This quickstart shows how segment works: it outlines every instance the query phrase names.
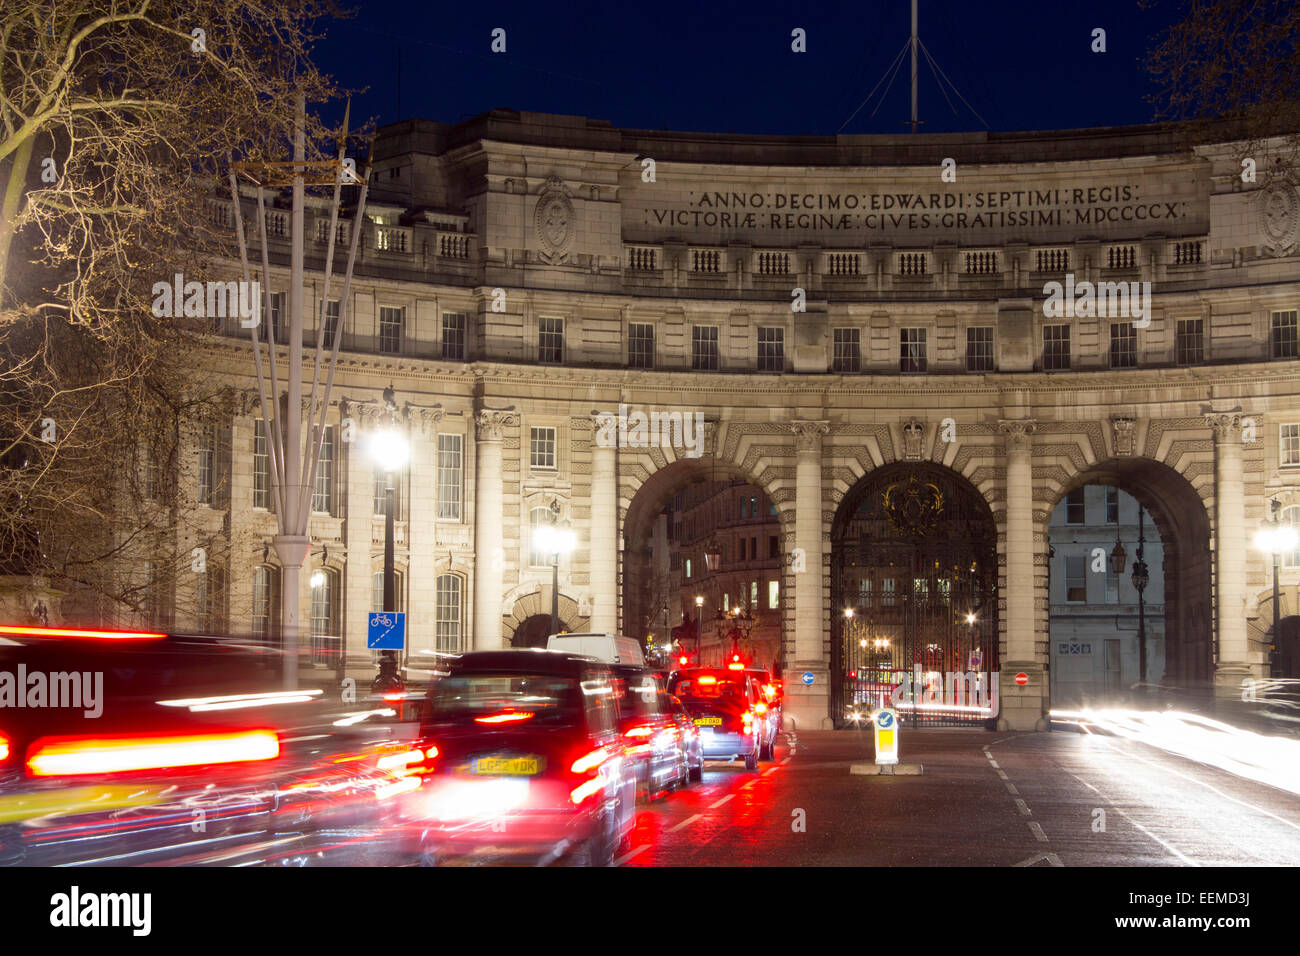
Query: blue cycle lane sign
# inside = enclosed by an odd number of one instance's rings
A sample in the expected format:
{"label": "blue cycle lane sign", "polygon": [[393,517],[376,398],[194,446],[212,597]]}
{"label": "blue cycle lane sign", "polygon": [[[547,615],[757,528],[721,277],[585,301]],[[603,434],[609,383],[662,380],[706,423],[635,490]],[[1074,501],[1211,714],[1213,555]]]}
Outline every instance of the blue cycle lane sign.
{"label": "blue cycle lane sign", "polygon": [[876,711],[873,715],[875,751],[875,764],[880,765],[893,765],[898,763],[898,736],[897,715],[892,709],[883,708]]}
{"label": "blue cycle lane sign", "polygon": [[801,677],[802,682],[806,685],[812,685],[815,680],[815,676],[813,672],[807,671],[802,674]]}
{"label": "blue cycle lane sign", "polygon": [[399,650],[405,647],[405,612],[371,612],[368,617],[367,648],[374,650]]}

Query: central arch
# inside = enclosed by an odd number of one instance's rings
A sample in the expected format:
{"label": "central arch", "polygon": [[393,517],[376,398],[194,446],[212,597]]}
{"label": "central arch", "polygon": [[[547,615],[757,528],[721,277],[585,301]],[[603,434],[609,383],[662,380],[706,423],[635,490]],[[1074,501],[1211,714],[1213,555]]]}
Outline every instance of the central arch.
{"label": "central arch", "polygon": [[850,709],[878,706],[903,685],[903,719],[915,724],[964,725],[987,722],[996,716],[991,676],[998,672],[997,527],[987,502],[974,486],[956,471],[928,462],[900,462],[880,467],[863,476],[844,498],[833,520],[831,538],[831,692],[834,721],[842,726]]}

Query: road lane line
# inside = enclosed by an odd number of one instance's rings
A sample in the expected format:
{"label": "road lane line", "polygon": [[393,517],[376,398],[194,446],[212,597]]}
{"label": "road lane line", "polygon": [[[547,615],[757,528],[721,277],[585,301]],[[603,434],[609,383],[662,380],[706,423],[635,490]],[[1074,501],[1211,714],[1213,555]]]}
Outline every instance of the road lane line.
{"label": "road lane line", "polygon": [[1195,867],[1200,867],[1200,863],[1182,853],[1178,849],[1132,818],[1096,787],[1069,769],[1065,771],[1093,791],[1110,805],[1112,809],[1140,831],[1163,847],[1174,856],[1185,864]]}
{"label": "road lane line", "polygon": [[749,789],[754,786],[756,781],[752,780],[742,786],[741,789]]}
{"label": "road lane line", "polygon": [[1030,830],[1040,842],[1049,842],[1047,837],[1043,831],[1040,824],[1036,822],[1030,822],[1028,825]]}
{"label": "road lane line", "polygon": [[718,808],[734,798],[735,793],[727,794],[727,795],[707,808],[713,810]]}
{"label": "road lane line", "polygon": [[1018,791],[1014,784],[1007,781],[1005,785],[1009,793],[1014,795],[1018,795]]}
{"label": "road lane line", "polygon": [[649,848],[649,844],[643,844],[630,851],[630,852],[615,860],[613,866],[619,866],[627,862]]}
{"label": "road lane line", "polygon": [[1003,771],[999,769],[997,772],[998,776],[1005,781],[1008,779],[1008,775]]}
{"label": "road lane line", "polygon": [[788,756],[779,762],[783,765],[789,762],[791,758],[792,757]]}
{"label": "road lane line", "polygon": [[763,776],[769,775],[777,771],[780,767],[774,766],[767,770],[762,773]]}
{"label": "road lane line", "polygon": [[1024,800],[1018,798],[1015,802],[1019,811],[1026,816],[1032,815],[1030,810]]}
{"label": "road lane line", "polygon": [[666,832],[671,833],[678,831],[698,820],[701,819],[702,815],[697,813],[668,829]]}
{"label": "road lane line", "polygon": [[990,755],[990,763],[993,768],[998,769],[1001,767]]}

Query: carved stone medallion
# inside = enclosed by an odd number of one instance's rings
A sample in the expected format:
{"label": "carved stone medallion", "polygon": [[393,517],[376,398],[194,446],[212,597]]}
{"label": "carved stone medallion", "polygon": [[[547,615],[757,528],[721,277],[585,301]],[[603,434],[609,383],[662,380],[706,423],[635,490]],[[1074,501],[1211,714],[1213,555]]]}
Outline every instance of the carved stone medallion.
{"label": "carved stone medallion", "polygon": [[1300,204],[1295,187],[1284,180],[1275,180],[1260,191],[1257,208],[1263,241],[1260,246],[1267,254],[1277,257],[1287,255],[1295,248],[1300,227]]}
{"label": "carved stone medallion", "polygon": [[547,263],[558,264],[567,260],[575,231],[576,212],[567,190],[560,178],[552,176],[548,178],[539,196],[535,211],[535,226],[537,237],[543,248],[541,258]]}

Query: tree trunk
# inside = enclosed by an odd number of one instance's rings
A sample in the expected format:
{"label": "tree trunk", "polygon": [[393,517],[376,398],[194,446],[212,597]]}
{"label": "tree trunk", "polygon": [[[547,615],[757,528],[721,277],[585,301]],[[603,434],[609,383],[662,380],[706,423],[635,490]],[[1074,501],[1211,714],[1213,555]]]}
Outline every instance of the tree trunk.
{"label": "tree trunk", "polygon": [[0,307],[8,301],[7,284],[9,257],[18,218],[25,204],[28,173],[35,137],[28,137],[14,152],[9,167],[3,202],[3,208],[0,212]]}

